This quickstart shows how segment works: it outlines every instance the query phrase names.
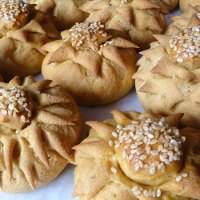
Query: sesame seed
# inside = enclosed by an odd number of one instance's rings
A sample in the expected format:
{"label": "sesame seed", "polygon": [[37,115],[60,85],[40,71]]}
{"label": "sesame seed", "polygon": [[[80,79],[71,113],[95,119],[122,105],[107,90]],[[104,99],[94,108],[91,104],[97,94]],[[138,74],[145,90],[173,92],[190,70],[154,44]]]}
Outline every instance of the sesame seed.
{"label": "sesame seed", "polygon": [[187,173],[183,173],[182,176],[183,177],[185,178],[189,176],[188,175]]}
{"label": "sesame seed", "polygon": [[149,191],[148,190],[144,190],[143,192],[144,196],[149,197]]}
{"label": "sesame seed", "polygon": [[133,186],[135,187],[132,187],[131,191],[134,192],[138,190],[138,186]]}
{"label": "sesame seed", "polygon": [[115,138],[119,137],[117,136],[119,135],[115,132],[112,132],[112,136]]}
{"label": "sesame seed", "polygon": [[161,195],[161,191],[162,190],[158,189],[156,191],[156,197],[160,197]]}
{"label": "sesame seed", "polygon": [[155,174],[155,171],[156,173],[155,167],[151,167],[149,171],[149,172],[151,175]]}
{"label": "sesame seed", "polygon": [[114,175],[115,174],[117,173],[117,169],[115,167],[111,167],[111,171]]}
{"label": "sesame seed", "polygon": [[109,146],[112,147],[113,145],[113,141],[111,140],[109,140]]}
{"label": "sesame seed", "polygon": [[182,180],[182,176],[177,176],[176,179],[177,182],[180,182]]}
{"label": "sesame seed", "polygon": [[125,4],[129,1],[127,0],[120,0],[121,5],[122,4]]}

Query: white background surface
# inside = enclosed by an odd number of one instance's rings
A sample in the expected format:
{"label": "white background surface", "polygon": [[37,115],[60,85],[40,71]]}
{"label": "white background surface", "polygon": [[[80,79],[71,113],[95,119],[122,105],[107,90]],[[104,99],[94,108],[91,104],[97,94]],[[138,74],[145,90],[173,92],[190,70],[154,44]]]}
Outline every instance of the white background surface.
{"label": "white background surface", "polygon": [[[68,165],[64,171],[60,174],[60,176],[48,185],[36,190],[32,192],[20,194],[6,194],[2,192],[0,192],[0,200],[76,200],[76,198],[72,198],[73,186],[73,176],[74,166],[70,165]],[[110,112],[115,109],[126,111],[130,110],[143,111],[143,110],[137,98],[136,92],[133,88],[129,93],[129,94],[114,103],[103,106],[95,107],[82,107],[80,108],[81,112],[84,117],[84,121],[93,120],[103,120],[111,117],[111,116]],[[88,127],[84,126],[84,132],[87,132]],[[172,15],[177,15],[178,11],[174,11]],[[169,17],[167,17],[167,20],[169,24]]]}

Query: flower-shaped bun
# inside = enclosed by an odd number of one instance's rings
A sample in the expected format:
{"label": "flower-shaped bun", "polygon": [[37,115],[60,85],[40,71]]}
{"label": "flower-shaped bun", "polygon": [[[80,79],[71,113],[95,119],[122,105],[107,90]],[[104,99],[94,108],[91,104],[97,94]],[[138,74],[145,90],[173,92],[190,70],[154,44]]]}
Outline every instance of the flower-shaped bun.
{"label": "flower-shaped bun", "polygon": [[87,200],[92,199],[98,200],[107,199],[111,200],[160,199],[200,199],[199,183],[200,185],[199,164],[200,154],[198,150],[199,148],[200,136],[199,131],[187,128],[180,131],[176,126],[182,115],[177,115],[166,117],[154,116],[146,113],[142,114],[134,111],[126,112],[113,111],[112,113],[114,118],[101,122],[94,121],[86,123],[91,127],[89,135],[82,143],[74,147],[75,151],[75,163],[77,166],[75,169],[75,186],[73,194],[81,199]]}
{"label": "flower-shaped bun", "polygon": [[36,9],[37,9],[43,12],[48,13],[48,12],[54,15],[55,17],[56,22],[56,26],[60,29],[65,30],[63,29],[69,28],[75,24],[77,22],[82,22],[87,16],[87,14],[78,8],[81,6],[81,5],[90,0],[29,0],[29,3],[34,4],[36,4]]}
{"label": "flower-shaped bun", "polygon": [[182,121],[185,126],[199,127],[200,121],[199,92],[200,82],[199,84],[200,64],[200,26],[195,26],[181,30],[174,36],[157,35],[158,42],[152,43],[151,48],[148,50],[142,52],[142,57],[138,62],[140,67],[134,77],[136,81],[136,91],[141,102],[145,109],[157,114],[161,114],[184,113]]}
{"label": "flower-shaped bun", "polygon": [[69,162],[73,162],[73,152],[71,148],[79,142],[81,131],[81,118],[77,106],[71,97],[60,86],[50,87],[49,85],[51,81],[45,80],[37,82],[31,77],[27,77],[22,81],[20,81],[19,77],[15,77],[8,83],[0,82],[0,163],[1,175],[0,173],[1,187],[3,191],[12,193],[19,192],[23,192],[40,187],[47,184],[57,177],[68,163]]}
{"label": "flower-shaped bun", "polygon": [[109,35],[104,28],[104,24],[100,22],[85,22],[83,23],[78,23],[68,30],[62,32],[62,40],[55,41],[44,45],[43,50],[50,52],[45,58],[42,65],[42,73],[45,78],[53,80],[53,84],[59,84],[66,88],[68,92],[72,95],[79,104],[86,105],[92,105],[105,104],[113,101],[125,95],[133,86],[134,82],[131,77],[136,71],[136,54],[134,48],[138,48],[136,45],[122,38],[114,38]]}
{"label": "flower-shaped bun", "polygon": [[155,39],[152,34],[157,34],[161,33],[164,29],[165,24],[165,20],[164,16],[160,11],[159,5],[148,0],[139,0],[141,1],[135,0],[126,1],[114,0],[94,0],[89,2],[79,7],[84,11],[89,13],[89,17],[85,21],[96,21],[96,22],[100,21],[105,22],[105,27],[108,31],[112,33],[112,35],[119,36],[130,40],[136,44],[143,49],[148,47],[150,42],[154,41]]}
{"label": "flower-shaped bun", "polygon": [[59,35],[54,25],[50,16],[34,9],[33,5],[31,5],[24,3],[20,0],[2,0],[0,7],[0,44],[1,48],[0,55],[0,71],[5,79],[9,79],[16,75],[23,77],[29,75],[34,75],[39,72],[41,68],[41,64],[46,52],[41,50],[41,46],[53,40],[57,39]]}
{"label": "flower-shaped bun", "polygon": [[180,3],[180,7],[183,12],[188,11],[190,8],[190,6],[195,6],[193,7],[200,5],[200,0],[180,0],[179,5]]}

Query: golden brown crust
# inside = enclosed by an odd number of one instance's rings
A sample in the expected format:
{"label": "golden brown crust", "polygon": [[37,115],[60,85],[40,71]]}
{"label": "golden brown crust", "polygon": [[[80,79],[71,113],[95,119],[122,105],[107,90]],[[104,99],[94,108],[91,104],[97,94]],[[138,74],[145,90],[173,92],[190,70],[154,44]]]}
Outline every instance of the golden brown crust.
{"label": "golden brown crust", "polygon": [[105,26],[113,35],[123,37],[130,40],[139,46],[143,49],[148,47],[150,42],[152,42],[154,39],[152,35],[156,33],[160,33],[163,31],[165,23],[165,18],[160,12],[159,6],[157,4],[150,1],[144,0],[141,1],[133,0],[124,4],[117,0],[109,1],[111,0],[103,0],[101,1],[95,0],[89,2],[85,4],[80,7],[83,11],[87,12],[91,15],[85,20],[90,21],[100,21],[105,22]]}
{"label": "golden brown crust", "polygon": [[82,11],[79,8],[81,5],[90,0],[29,0],[30,3],[36,4],[36,9],[46,13],[51,12],[55,17],[56,24],[59,29],[63,30],[67,28],[69,28],[75,24],[75,23],[84,21],[87,15]]}
{"label": "golden brown crust", "polygon": [[191,8],[189,7],[192,6],[200,5],[200,0],[180,0],[179,4],[182,11],[183,12],[187,11]]}
{"label": "golden brown crust", "polygon": [[125,95],[132,87],[134,83],[131,77],[136,72],[136,54],[134,50],[137,46],[127,40],[120,38],[113,38],[104,30],[104,26],[102,23],[89,22],[77,24],[69,30],[62,32],[63,42],[55,41],[44,46],[43,49],[49,51],[49,54],[44,59],[42,67],[42,73],[44,77],[53,80],[53,84],[59,84],[65,87],[78,103],[84,105],[97,105],[111,102]]}
{"label": "golden brown crust", "polygon": [[29,10],[28,21],[21,27],[14,27],[10,30],[6,30],[4,36],[0,40],[0,45],[2,49],[0,53],[0,71],[7,80],[11,78],[16,75],[23,77],[29,75],[33,75],[37,74],[40,70],[42,61],[44,58],[45,52],[41,50],[41,47],[48,42],[57,39],[59,35],[54,25],[51,21],[52,18],[48,15],[35,10],[32,8],[27,7],[27,13]]}
{"label": "golden brown crust", "polygon": [[169,25],[166,31],[166,34],[169,35],[174,35],[180,32],[180,30],[184,30],[184,29],[189,27],[196,26],[200,25],[200,6],[197,6],[193,7],[191,5],[187,12],[183,12],[181,15],[177,16],[172,16],[171,18],[173,22]]}
{"label": "golden brown crust", "polygon": [[199,127],[199,98],[199,65],[200,61],[199,46],[199,41],[200,27],[196,26],[182,30],[174,36],[156,35],[158,42],[152,43],[152,44],[150,49],[142,52],[142,58],[138,61],[139,69],[134,76],[136,83],[136,91],[141,102],[145,109],[157,114],[167,115],[175,113],[185,113],[182,122],[184,126]]}
{"label": "golden brown crust", "polygon": [[162,12],[166,14],[167,13],[168,13],[176,7],[179,1],[177,0],[153,0],[151,1],[157,3],[160,7]]}
{"label": "golden brown crust", "polygon": [[69,162],[73,162],[73,152],[71,148],[79,142],[81,133],[81,118],[77,106],[71,97],[60,86],[50,87],[49,85],[51,81],[45,80],[37,82],[32,77],[28,77],[21,81],[18,76],[16,77],[7,84],[2,82],[0,84],[0,95],[1,99],[0,106],[0,152],[1,172],[0,176],[1,184],[1,188],[3,191],[12,193],[19,192],[23,192],[40,187],[47,184],[58,176],[67,164]]}
{"label": "golden brown crust", "polygon": [[[199,131],[192,129],[187,129],[180,130],[174,127],[180,119],[182,115],[176,115],[163,118],[157,117],[146,113],[142,114],[134,111],[126,112],[113,111],[112,113],[114,118],[103,122],[89,122],[87,123],[91,128],[89,135],[83,142],[73,148],[76,150],[75,155],[76,168],[75,169],[75,186],[73,194],[83,200],[93,199],[98,200],[106,199],[108,196],[110,200],[121,200],[126,198],[126,200],[145,199],[179,199],[183,200],[192,199],[200,199],[200,195],[198,187],[200,183],[200,177],[198,173],[199,167],[197,163],[193,163],[194,160],[199,160],[199,151],[197,154],[197,149],[199,145],[200,137]],[[144,167],[146,162],[153,164],[165,162],[165,174],[160,167],[154,167],[157,169],[150,175],[150,168],[146,171],[146,167]],[[148,154],[145,153],[144,148],[141,147],[143,143],[147,143],[150,142],[152,148]],[[157,147],[160,158],[155,155],[154,149],[161,139],[165,143],[161,148]],[[139,169],[135,169],[133,164],[140,156],[142,159]],[[173,165],[173,159],[177,158],[175,151],[180,157],[176,162],[180,169]],[[152,133],[154,137],[148,141],[144,138],[138,138],[146,135],[149,139]],[[160,155],[167,153],[166,160]],[[147,127],[150,131],[145,131]],[[156,138],[156,143],[152,143]],[[123,148],[123,153],[119,153]],[[154,177],[154,181],[150,181]],[[164,133],[164,138],[161,137]],[[135,152],[130,153],[131,150]]]}
{"label": "golden brown crust", "polygon": [[20,1],[21,0],[3,0],[1,1],[0,10],[0,37],[1,37],[6,34],[9,30],[14,30],[20,28],[26,24],[28,20],[30,12],[30,9],[33,9],[33,6],[32,6]]}

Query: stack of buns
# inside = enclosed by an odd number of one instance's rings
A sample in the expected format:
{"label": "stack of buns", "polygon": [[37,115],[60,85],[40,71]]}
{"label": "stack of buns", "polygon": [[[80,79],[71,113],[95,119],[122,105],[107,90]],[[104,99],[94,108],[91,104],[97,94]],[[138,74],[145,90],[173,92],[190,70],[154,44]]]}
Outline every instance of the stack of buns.
{"label": "stack of buns", "polygon": [[[180,0],[179,4],[183,13],[178,16],[171,16],[172,23],[167,27],[165,14],[170,12],[178,5],[178,0],[20,0],[0,0],[0,144],[0,186],[3,191],[11,193],[30,191],[43,186],[54,180],[69,163],[76,165],[74,176],[74,195],[81,200],[126,200],[169,199],[182,200],[195,199],[200,200],[199,188],[200,184],[200,130],[200,83],[200,1]],[[81,142],[83,121],[77,104],[87,106],[96,106],[113,102],[121,98],[131,91],[135,85],[138,97],[146,112],[142,113],[132,111],[126,112],[112,111],[113,118],[99,123],[93,119],[86,124],[90,126],[89,136]],[[37,81],[31,76],[41,72],[44,80]],[[139,50],[142,57],[138,57]]]}

